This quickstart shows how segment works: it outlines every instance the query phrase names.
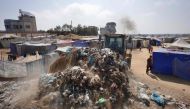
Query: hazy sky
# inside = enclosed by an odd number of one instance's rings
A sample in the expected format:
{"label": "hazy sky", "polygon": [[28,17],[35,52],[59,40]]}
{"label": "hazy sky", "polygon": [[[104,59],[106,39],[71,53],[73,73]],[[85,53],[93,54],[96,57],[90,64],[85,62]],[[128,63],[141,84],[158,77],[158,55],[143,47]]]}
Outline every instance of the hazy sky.
{"label": "hazy sky", "polygon": [[103,27],[109,21],[113,21],[117,23],[117,29],[118,33],[122,33],[124,30],[121,25],[120,20],[121,19],[126,16],[134,22],[136,26],[136,32],[139,33],[190,33],[190,0],[0,0],[0,30],[4,30],[4,19],[8,18],[9,19],[18,19],[18,14],[19,9],[33,13],[36,17],[38,30],[40,29],[44,29],[46,30],[57,25],[61,25],[65,23],[71,24],[70,23],[72,19],[74,25],[80,24],[89,25],[95,25],[99,27]]}

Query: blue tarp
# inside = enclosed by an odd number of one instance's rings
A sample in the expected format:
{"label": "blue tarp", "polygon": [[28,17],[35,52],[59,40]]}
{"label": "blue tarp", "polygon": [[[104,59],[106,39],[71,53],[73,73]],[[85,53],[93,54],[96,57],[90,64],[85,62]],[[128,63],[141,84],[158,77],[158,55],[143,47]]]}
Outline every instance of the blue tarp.
{"label": "blue tarp", "polygon": [[161,41],[154,39],[153,39],[150,41],[151,45],[156,46],[161,46]]}
{"label": "blue tarp", "polygon": [[190,64],[190,61],[180,61],[180,60],[176,58],[174,61],[173,70],[173,75],[177,76],[178,77],[182,78],[186,80],[189,80],[190,82],[190,66],[189,68]]}
{"label": "blue tarp", "polygon": [[158,73],[168,75],[173,75],[173,68],[174,60],[177,59],[178,59],[183,62],[190,60],[190,55],[189,51],[188,53],[183,52],[169,51],[165,49],[160,49],[157,51],[153,52],[153,67],[152,72],[154,73]]}
{"label": "blue tarp", "polygon": [[76,47],[88,47],[89,46],[89,42],[80,40],[76,41],[71,44]]}
{"label": "blue tarp", "polygon": [[17,48],[15,43],[10,43],[10,51],[11,53],[16,55],[17,53]]}

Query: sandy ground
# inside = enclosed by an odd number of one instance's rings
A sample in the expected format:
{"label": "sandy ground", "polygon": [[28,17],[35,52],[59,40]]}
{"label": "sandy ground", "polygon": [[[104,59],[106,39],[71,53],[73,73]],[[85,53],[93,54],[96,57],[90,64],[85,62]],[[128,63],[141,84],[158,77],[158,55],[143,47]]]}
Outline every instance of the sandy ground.
{"label": "sandy ground", "polygon": [[[142,82],[148,85],[149,85],[150,89],[155,90],[161,92],[161,94],[169,95],[177,99],[178,100],[182,101],[186,103],[190,103],[190,81],[186,81],[176,77],[154,74],[147,75],[146,72],[146,67],[147,59],[150,55],[147,49],[142,49],[140,52],[138,48],[138,50],[133,50],[132,55],[132,63],[131,68],[134,74],[134,78],[138,81]],[[154,48],[154,50],[157,49],[159,48]]]}

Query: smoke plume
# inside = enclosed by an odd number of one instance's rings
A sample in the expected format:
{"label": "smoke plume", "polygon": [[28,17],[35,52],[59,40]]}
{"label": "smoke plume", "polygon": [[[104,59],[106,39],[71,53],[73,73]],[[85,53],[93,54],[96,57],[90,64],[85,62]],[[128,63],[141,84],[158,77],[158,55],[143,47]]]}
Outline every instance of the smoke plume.
{"label": "smoke plume", "polygon": [[136,31],[136,27],[135,22],[128,17],[124,17],[122,18],[121,18],[120,22],[124,33],[132,33]]}

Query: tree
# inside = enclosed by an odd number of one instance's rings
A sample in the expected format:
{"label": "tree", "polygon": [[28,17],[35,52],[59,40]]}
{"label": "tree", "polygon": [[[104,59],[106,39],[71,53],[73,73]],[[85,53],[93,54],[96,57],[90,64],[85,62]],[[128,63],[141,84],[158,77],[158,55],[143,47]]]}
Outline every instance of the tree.
{"label": "tree", "polygon": [[81,24],[78,24],[77,29],[76,27],[77,31],[77,34],[80,35],[81,35],[82,31],[82,27]]}
{"label": "tree", "polygon": [[59,35],[60,34],[67,34],[71,33],[79,35],[86,35],[84,36],[91,35],[98,35],[98,28],[95,26],[87,26],[83,25],[83,26],[80,24],[77,25],[77,27],[72,27],[71,25],[65,24],[61,27],[62,26],[57,26],[53,29],[54,28],[50,28],[47,32],[51,33],[55,33]]}
{"label": "tree", "polygon": [[53,28],[49,28],[51,29],[47,30],[48,33],[54,33],[54,32]]}
{"label": "tree", "polygon": [[54,31],[59,32],[61,31],[61,26],[56,26],[54,29]]}

